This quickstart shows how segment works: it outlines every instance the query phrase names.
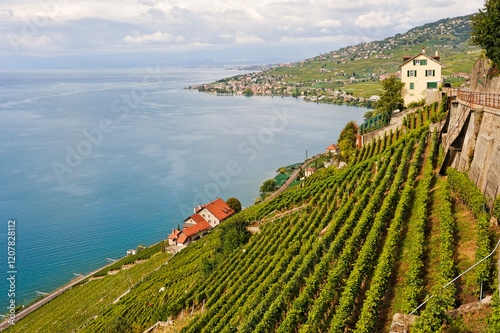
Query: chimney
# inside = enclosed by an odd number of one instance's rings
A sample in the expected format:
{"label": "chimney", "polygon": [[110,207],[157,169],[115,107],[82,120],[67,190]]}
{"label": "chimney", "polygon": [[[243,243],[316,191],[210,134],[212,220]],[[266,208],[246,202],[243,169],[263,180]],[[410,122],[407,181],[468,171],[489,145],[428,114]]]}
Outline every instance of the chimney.
{"label": "chimney", "polygon": [[194,204],[193,208],[194,206],[194,213],[196,213],[196,206]]}
{"label": "chimney", "polygon": [[422,53],[425,54],[425,47],[422,47]]}
{"label": "chimney", "polygon": [[439,55],[438,54],[438,50],[435,51],[435,56],[438,57]]}

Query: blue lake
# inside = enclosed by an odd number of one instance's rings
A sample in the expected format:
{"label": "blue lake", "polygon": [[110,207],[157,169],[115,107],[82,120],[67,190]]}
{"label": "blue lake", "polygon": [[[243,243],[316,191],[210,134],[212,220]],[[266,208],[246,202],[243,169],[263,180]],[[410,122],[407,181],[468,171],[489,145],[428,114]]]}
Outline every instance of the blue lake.
{"label": "blue lake", "polygon": [[299,99],[274,97],[219,96],[183,89],[187,86],[243,73],[239,71],[199,68],[141,68],[116,70],[0,71],[0,268],[0,306],[7,306],[7,221],[16,218],[16,299],[19,304],[35,299],[35,290],[49,292],[73,279],[73,273],[87,273],[105,264],[107,258],[118,258],[139,244],[151,245],[163,239],[192,212],[192,206],[219,198],[237,197],[245,207],[251,205],[263,181],[273,177],[279,167],[303,161],[307,150],[310,156],[321,152],[338,138],[340,131],[350,119],[360,123],[366,108],[307,103]]}

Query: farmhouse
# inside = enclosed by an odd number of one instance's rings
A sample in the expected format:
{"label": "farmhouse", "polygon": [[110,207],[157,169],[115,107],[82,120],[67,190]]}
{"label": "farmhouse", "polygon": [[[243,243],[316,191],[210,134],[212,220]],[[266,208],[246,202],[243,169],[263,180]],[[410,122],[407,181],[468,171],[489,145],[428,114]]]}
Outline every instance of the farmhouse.
{"label": "farmhouse", "polygon": [[306,178],[312,175],[316,170],[316,169],[312,167],[309,167],[305,169],[305,176]]}
{"label": "farmhouse", "polygon": [[426,89],[438,89],[438,88],[442,82],[441,69],[446,66],[440,62],[440,57],[437,53],[437,50],[435,56],[430,56],[425,53],[425,47],[423,47],[421,53],[414,56],[403,56],[403,64],[399,66],[401,69],[401,81],[405,84],[402,91],[402,95],[404,100],[404,104],[407,105],[413,102],[417,102],[425,98],[425,93]]}
{"label": "farmhouse", "polygon": [[220,197],[218,199],[206,205],[199,205],[199,208],[194,207],[194,212],[199,214],[203,219],[209,223],[212,228],[216,226],[229,217],[235,213]]}
{"label": "farmhouse", "polygon": [[333,154],[331,155],[336,155],[340,153],[340,150],[338,144],[333,144],[326,148],[326,155]]}
{"label": "farmhouse", "polygon": [[183,229],[179,231],[179,230],[172,229],[172,233],[168,237],[169,245],[186,245],[207,234],[210,230],[235,213],[221,198],[217,198],[215,201],[205,205],[194,206],[194,214],[184,220]]}

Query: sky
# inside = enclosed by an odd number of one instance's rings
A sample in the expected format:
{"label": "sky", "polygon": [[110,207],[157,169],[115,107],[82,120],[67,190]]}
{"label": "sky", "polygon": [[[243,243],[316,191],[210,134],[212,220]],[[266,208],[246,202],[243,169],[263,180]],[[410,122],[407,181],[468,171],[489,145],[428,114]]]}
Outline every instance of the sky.
{"label": "sky", "polygon": [[25,68],[131,66],[158,63],[169,65],[244,63],[266,63],[296,61],[360,42],[382,39],[407,30],[419,25],[444,18],[472,14],[483,6],[484,0],[408,0],[403,2],[399,0],[216,0],[84,0],[0,0],[0,69]]}

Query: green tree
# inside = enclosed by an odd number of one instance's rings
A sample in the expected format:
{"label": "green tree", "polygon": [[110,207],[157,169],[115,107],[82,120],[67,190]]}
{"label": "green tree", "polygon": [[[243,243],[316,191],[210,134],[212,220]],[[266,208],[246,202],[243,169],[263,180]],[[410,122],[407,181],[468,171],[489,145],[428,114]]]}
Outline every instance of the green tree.
{"label": "green tree", "polygon": [[264,193],[265,192],[272,192],[274,191],[275,183],[274,179],[270,179],[265,181],[264,182],[260,188],[260,191]]}
{"label": "green tree", "polygon": [[486,0],[483,8],[478,10],[479,12],[471,16],[472,27],[471,40],[473,44],[483,47],[486,51],[486,56],[492,60],[496,65],[500,64],[500,0]]}
{"label": "green tree", "polygon": [[248,96],[253,95],[253,91],[249,88],[246,88],[243,93],[244,94]]}
{"label": "green tree", "polygon": [[390,77],[382,81],[383,91],[382,95],[377,103],[377,114],[387,113],[391,114],[394,110],[403,108],[404,101],[401,95],[401,91],[404,86],[404,83],[400,81],[393,74]]}
{"label": "green tree", "polygon": [[231,197],[226,201],[227,205],[237,213],[241,211],[242,207],[241,203],[237,198],[233,197]]}
{"label": "green tree", "polygon": [[344,128],[341,132],[338,139],[338,143],[340,150],[341,160],[348,162],[349,159],[356,150],[356,136],[358,132],[358,126],[355,121],[350,121]]}
{"label": "green tree", "polygon": [[241,245],[246,243],[250,239],[250,234],[246,228],[247,224],[243,217],[237,215],[236,217],[223,223],[219,227],[220,229],[219,238],[221,249],[225,256],[229,255],[232,251]]}

